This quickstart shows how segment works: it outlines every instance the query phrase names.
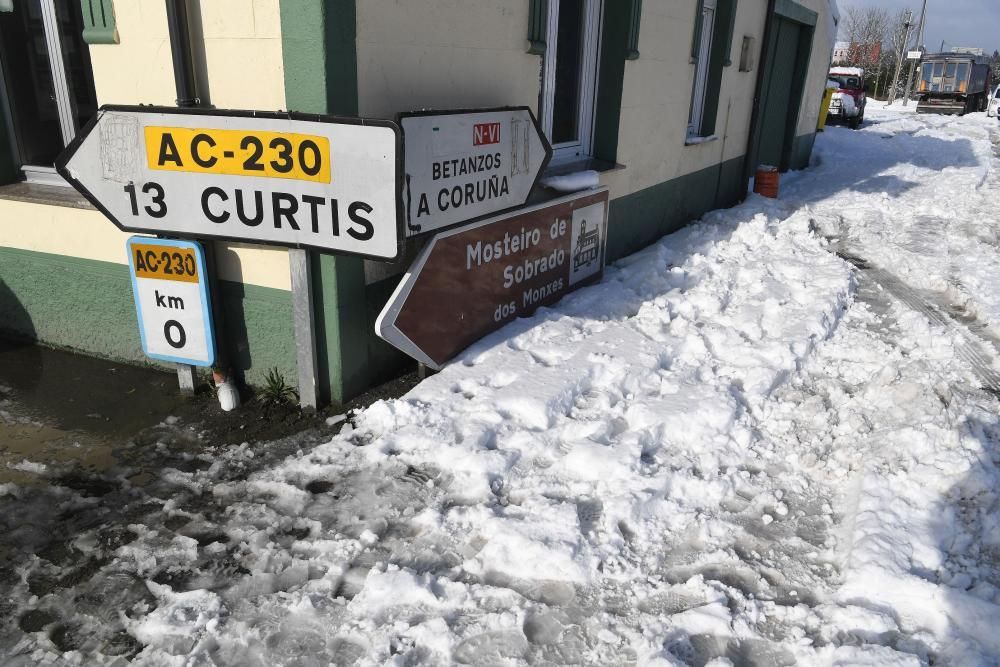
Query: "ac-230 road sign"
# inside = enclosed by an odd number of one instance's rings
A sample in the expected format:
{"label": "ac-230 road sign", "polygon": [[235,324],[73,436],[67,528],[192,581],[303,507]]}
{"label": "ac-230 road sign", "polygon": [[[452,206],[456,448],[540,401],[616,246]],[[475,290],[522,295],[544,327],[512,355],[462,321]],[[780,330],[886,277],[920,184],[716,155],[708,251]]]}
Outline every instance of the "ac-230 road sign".
{"label": "ac-230 road sign", "polygon": [[199,366],[211,366],[215,359],[215,346],[203,251],[197,242],[134,236],[127,240],[130,270],[143,350],[149,357],[160,360]]}
{"label": "ac-230 road sign", "polygon": [[388,260],[398,258],[401,241],[401,138],[398,126],[388,121],[341,118],[307,114],[149,107],[104,106],[56,162],[59,173],[123,230],[187,237],[219,238],[296,247],[311,247],[325,251]]}
{"label": "ac-230 road sign", "polygon": [[405,200],[407,237],[423,234],[523,205],[553,153],[528,106],[493,109],[415,112],[399,115],[405,143]]}
{"label": "ac-230 road sign", "polygon": [[437,369],[476,340],[539,307],[552,304],[566,294],[602,277],[607,236],[608,189],[603,188],[567,196],[436,234],[411,267],[376,322],[376,332],[387,341],[424,364]]}

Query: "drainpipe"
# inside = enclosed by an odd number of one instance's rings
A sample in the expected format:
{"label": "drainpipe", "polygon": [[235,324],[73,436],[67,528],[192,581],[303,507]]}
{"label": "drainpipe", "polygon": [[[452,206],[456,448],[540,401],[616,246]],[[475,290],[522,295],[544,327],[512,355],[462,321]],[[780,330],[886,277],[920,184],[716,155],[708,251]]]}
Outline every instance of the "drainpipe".
{"label": "drainpipe", "polygon": [[177,99],[176,103],[178,107],[185,108],[196,107],[200,105],[195,77],[188,19],[188,7],[187,0],[166,0],[166,11]]}
{"label": "drainpipe", "polygon": [[[744,159],[743,178],[742,182],[746,188],[751,174],[757,166],[751,163],[759,142],[759,130],[758,125],[760,121],[762,97],[765,91],[762,90],[766,71],[770,64],[768,60],[768,52],[769,40],[774,28],[774,21],[776,0],[768,0],[767,9],[761,47],[761,56],[758,63],[758,70],[750,121],[750,130]],[[746,200],[746,192],[743,192],[743,199]]]}
{"label": "drainpipe", "polygon": [[[165,0],[176,92],[176,105],[181,108],[193,108],[202,106],[194,70],[194,61],[188,17],[188,0]],[[214,247],[212,241],[206,241],[204,245],[208,285],[212,306],[217,352],[216,366],[221,372],[213,371],[213,381],[217,388],[218,398],[224,410],[228,411],[238,406],[240,402],[239,395],[232,380],[226,344],[224,312],[218,285]],[[178,375],[183,389],[189,383],[193,391],[193,368],[178,365]]]}

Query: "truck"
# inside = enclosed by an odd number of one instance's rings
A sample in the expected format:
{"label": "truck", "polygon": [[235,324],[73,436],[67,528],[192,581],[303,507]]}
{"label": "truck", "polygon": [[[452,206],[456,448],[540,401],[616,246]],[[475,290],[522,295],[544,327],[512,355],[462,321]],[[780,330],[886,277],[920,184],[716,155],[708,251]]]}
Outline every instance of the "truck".
{"label": "truck", "polygon": [[974,54],[949,52],[924,55],[921,61],[920,77],[917,89],[917,113],[963,114],[986,110],[992,90],[992,71],[987,58]]}
{"label": "truck", "polygon": [[845,122],[853,129],[858,129],[864,119],[864,114],[867,98],[867,88],[864,69],[856,67],[843,67],[837,66],[829,69],[828,80],[832,83],[836,83],[837,89],[831,99],[828,118],[828,122]]}

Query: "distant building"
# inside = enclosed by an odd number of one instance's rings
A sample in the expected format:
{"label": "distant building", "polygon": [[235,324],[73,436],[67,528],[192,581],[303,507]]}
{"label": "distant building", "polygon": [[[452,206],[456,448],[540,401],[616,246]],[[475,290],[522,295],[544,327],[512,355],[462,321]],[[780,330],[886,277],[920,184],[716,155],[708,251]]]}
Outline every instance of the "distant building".
{"label": "distant building", "polygon": [[953,47],[951,50],[952,53],[957,53],[973,55],[978,56],[984,56],[985,54],[983,48],[971,47]]}
{"label": "distant building", "polygon": [[852,63],[869,63],[876,62],[881,58],[882,43],[862,44],[853,43],[849,45],[848,61]]}
{"label": "distant building", "polygon": [[851,42],[845,41],[840,41],[835,43],[832,55],[832,64],[841,64],[847,61],[850,51]]}

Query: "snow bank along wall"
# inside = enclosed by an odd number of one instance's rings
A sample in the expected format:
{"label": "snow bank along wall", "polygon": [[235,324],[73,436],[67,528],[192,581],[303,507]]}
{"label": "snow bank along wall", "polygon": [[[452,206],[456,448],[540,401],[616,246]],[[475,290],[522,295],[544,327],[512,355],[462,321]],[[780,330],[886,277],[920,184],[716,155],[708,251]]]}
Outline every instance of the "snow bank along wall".
{"label": "snow bank along wall", "polygon": [[[581,0],[581,37],[590,36],[593,83],[577,96],[591,112],[578,125],[585,144],[580,167],[598,169],[611,192],[609,259],[620,258],[710,210],[736,203],[745,193],[746,176],[764,149],[781,156],[784,169],[804,167],[810,154],[830,51],[831,13],[828,0],[775,0],[770,39],[765,41],[768,0]],[[256,0],[244,2],[192,2],[200,81],[216,108],[280,109],[391,118],[398,112],[418,109],[527,105],[543,120],[548,108],[561,103],[547,88],[546,65],[560,13],[573,9],[568,0],[511,0],[459,3],[448,0]],[[0,188],[0,328],[99,355],[129,360],[142,360],[126,267],[123,235],[82,201],[22,185]],[[396,371],[405,360],[373,335],[373,322],[407,264],[389,266],[347,257],[315,256],[313,263],[322,387],[333,400],[343,400]],[[239,365],[252,383],[275,365],[290,379],[295,377],[287,255],[284,250],[216,243],[228,327]],[[113,6],[120,44],[89,44],[98,102],[173,104],[174,88],[163,0],[115,1]],[[779,121],[763,113],[751,128],[762,57],[775,76],[763,77],[762,97],[786,111]],[[700,125],[689,129],[696,78],[705,85]],[[10,154],[10,136],[0,134],[0,153]],[[7,181],[19,179],[18,170],[7,164]],[[707,32],[698,16],[712,16]],[[758,149],[746,156],[752,134]]]}

